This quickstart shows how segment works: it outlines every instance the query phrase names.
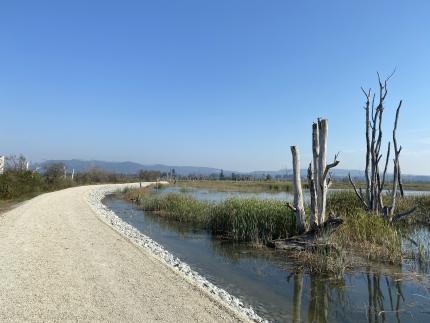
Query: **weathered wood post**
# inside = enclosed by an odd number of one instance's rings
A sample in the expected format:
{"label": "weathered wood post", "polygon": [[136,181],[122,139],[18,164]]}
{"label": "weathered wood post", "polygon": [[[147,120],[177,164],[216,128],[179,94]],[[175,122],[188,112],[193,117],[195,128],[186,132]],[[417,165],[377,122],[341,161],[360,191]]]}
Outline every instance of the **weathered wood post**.
{"label": "weathered wood post", "polygon": [[304,221],[305,215],[303,199],[303,195],[301,183],[300,170],[300,154],[299,150],[297,146],[291,146],[292,157],[293,163],[293,183],[294,201],[293,210],[295,211],[296,219],[296,226],[299,233],[303,232],[305,229],[305,225]]}
{"label": "weathered wood post", "polygon": [[0,156],[0,175],[4,173],[5,165],[5,156]]}

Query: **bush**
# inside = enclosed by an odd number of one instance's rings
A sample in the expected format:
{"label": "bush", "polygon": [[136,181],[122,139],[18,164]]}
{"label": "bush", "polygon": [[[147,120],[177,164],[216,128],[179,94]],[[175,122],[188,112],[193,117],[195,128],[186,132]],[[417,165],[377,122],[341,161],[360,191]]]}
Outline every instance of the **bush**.
{"label": "bush", "polygon": [[45,184],[43,179],[38,173],[34,173],[31,171],[6,171],[4,174],[0,175],[0,199],[13,199],[39,193],[45,190]]}

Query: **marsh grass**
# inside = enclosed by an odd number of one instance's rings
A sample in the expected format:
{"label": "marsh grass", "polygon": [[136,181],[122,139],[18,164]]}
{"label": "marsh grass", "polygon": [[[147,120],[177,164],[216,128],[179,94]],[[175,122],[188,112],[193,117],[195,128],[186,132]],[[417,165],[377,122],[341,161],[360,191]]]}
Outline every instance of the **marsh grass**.
{"label": "marsh grass", "polygon": [[[340,217],[344,220],[343,224],[337,228],[334,233],[329,236],[318,237],[320,241],[335,246],[335,248],[319,249],[312,251],[304,251],[299,254],[301,263],[307,267],[310,272],[324,273],[342,273],[348,268],[360,266],[370,261],[385,262],[395,264],[400,264],[403,256],[402,251],[402,237],[400,228],[401,224],[394,225],[377,216],[367,213],[353,192],[349,191],[341,191],[337,192],[333,192],[328,196],[327,205],[327,211]],[[398,204],[399,210],[409,209],[416,202],[415,198],[409,197],[404,197]],[[423,200],[430,200],[428,197]]]}
{"label": "marsh grass", "polygon": [[281,201],[250,199],[231,198],[219,203],[198,200],[186,194],[172,193],[159,196],[150,189],[133,189],[124,191],[124,195],[127,199],[136,201],[138,206],[145,211],[153,212],[166,218],[195,225],[206,229],[216,235],[236,241],[263,244],[269,240],[288,237],[296,233],[294,216],[290,209]]}
{"label": "marsh grass", "polygon": [[181,222],[185,222],[204,227],[207,227],[210,220],[211,210],[213,206],[210,202],[200,201],[185,194],[170,193],[164,196],[150,195],[146,195],[138,201],[138,205],[144,210],[158,213],[158,214],[170,219]]}
{"label": "marsh grass", "polygon": [[407,211],[413,207],[417,207],[416,208],[415,212],[409,217],[402,221],[407,224],[418,223],[428,225],[430,225],[430,195],[418,195],[416,196],[409,196],[402,198],[398,199],[397,204],[397,209],[401,212]]}
{"label": "marsh grass", "polygon": [[362,211],[354,215],[350,216],[344,218],[344,223],[334,233],[330,238],[330,240],[345,249],[352,250],[369,259],[394,263],[400,263],[402,259],[401,236],[397,228],[380,217],[366,213]]}
{"label": "marsh grass", "polygon": [[342,274],[346,270],[353,266],[351,257],[349,257],[347,251],[343,249],[338,248],[336,249],[320,249],[313,251],[307,250],[298,252],[294,256],[300,267],[305,267],[310,273],[323,274]]}
{"label": "marsh grass", "polygon": [[327,209],[328,213],[334,214],[338,217],[345,218],[352,216],[361,212],[364,210],[362,205],[356,196],[354,192],[350,191],[333,191],[328,195],[327,200]]}
{"label": "marsh grass", "polygon": [[249,241],[257,243],[265,243],[270,240],[286,238],[296,233],[294,215],[281,201],[250,199],[231,198],[213,206],[211,213],[209,227],[214,234],[225,235],[237,241]]}
{"label": "marsh grass", "polygon": [[292,190],[292,186],[290,182],[284,181],[243,181],[221,180],[209,180],[187,181],[177,181],[175,185],[178,186],[190,188],[197,188],[212,189],[220,191],[226,191],[249,192],[289,192]]}

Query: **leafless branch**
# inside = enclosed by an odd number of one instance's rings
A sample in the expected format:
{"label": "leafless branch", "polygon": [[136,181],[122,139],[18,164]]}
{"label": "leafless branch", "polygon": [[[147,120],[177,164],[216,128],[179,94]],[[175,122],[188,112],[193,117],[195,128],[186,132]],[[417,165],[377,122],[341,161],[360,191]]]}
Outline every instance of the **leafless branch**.
{"label": "leafless branch", "polygon": [[397,214],[392,218],[392,222],[394,222],[398,221],[403,218],[413,213],[417,208],[418,207],[413,207],[413,208],[405,212],[398,214]]}
{"label": "leafless branch", "polygon": [[324,171],[323,178],[324,181],[327,177],[327,175],[330,169],[336,167],[340,162],[341,161],[337,160],[339,153],[339,152],[336,154],[335,154],[333,163],[326,165],[326,167]]}
{"label": "leafless branch", "polygon": [[359,199],[363,204],[367,209],[368,207],[368,206],[363,197],[362,194],[359,193],[351,177],[350,172],[348,176],[350,182],[353,187],[355,193]]}
{"label": "leafless branch", "polygon": [[383,173],[381,186],[380,188],[381,192],[384,188],[386,175],[389,159],[390,153],[390,149],[391,143],[389,142],[388,144],[386,160]]}
{"label": "leafless branch", "polygon": [[297,210],[289,201],[288,203],[287,201],[286,206],[292,210],[294,212],[298,211]]}

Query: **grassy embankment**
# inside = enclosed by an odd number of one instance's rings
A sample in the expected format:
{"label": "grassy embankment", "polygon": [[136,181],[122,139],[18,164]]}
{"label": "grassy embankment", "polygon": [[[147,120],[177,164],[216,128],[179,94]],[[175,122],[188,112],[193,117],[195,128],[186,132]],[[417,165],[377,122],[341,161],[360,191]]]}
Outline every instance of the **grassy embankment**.
{"label": "grassy embankment", "polygon": [[[127,199],[134,199],[143,210],[151,211],[161,216],[178,221],[190,223],[196,226],[207,229],[212,234],[237,241],[258,244],[264,244],[271,240],[291,237],[296,234],[294,216],[291,210],[282,201],[276,201],[232,198],[220,203],[214,203],[197,200],[185,194],[172,193],[161,196],[153,194],[152,188],[127,190],[124,192]],[[400,263],[402,259],[401,240],[401,227],[405,225],[406,221],[394,225],[388,223],[381,218],[365,213],[355,195],[351,192],[337,192],[329,195],[327,206],[328,212],[332,212],[343,218],[344,222],[333,234],[327,237],[323,236],[319,239],[337,248],[310,252],[302,252],[296,256],[312,270],[319,271],[340,271],[352,265],[351,252],[362,259],[374,260],[396,264]],[[418,206],[414,218],[407,221],[430,222],[430,196],[416,196],[399,199],[398,206],[399,211],[405,210],[414,205]]]}

